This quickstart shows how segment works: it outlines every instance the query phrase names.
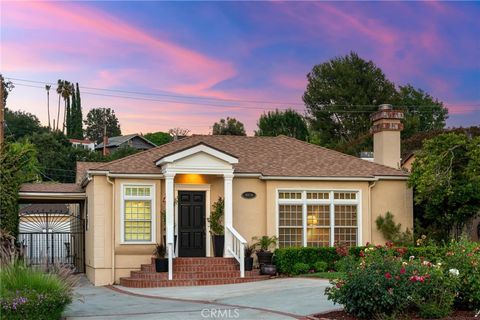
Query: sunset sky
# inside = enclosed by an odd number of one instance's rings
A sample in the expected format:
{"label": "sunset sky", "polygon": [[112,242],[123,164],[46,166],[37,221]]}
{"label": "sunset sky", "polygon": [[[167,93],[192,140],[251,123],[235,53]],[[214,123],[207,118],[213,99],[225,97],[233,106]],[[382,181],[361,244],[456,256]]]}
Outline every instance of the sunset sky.
{"label": "sunset sky", "polygon": [[[252,134],[260,114],[267,110],[292,107],[303,113],[305,109],[301,98],[306,86],[306,75],[314,65],[355,50],[364,59],[373,60],[396,85],[410,84],[425,90],[445,103],[450,113],[448,126],[480,125],[480,2],[356,2],[210,2],[206,3],[112,2],[21,2],[1,1],[1,72],[5,77],[30,81],[12,80],[16,86],[9,97],[6,107],[35,113],[45,125],[47,121],[45,83],[65,79],[80,84],[84,114],[93,107],[110,107],[115,110],[124,133],[165,131],[173,127],[189,128],[193,133],[209,133],[214,122],[223,117],[232,116],[245,123],[248,134]],[[52,89],[50,97],[51,113],[56,115],[58,97]]]}

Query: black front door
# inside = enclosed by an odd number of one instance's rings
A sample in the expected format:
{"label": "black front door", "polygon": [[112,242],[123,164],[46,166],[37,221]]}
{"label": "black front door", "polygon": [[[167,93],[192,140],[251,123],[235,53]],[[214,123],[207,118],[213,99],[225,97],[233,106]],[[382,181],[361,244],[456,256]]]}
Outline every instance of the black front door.
{"label": "black front door", "polygon": [[205,235],[205,228],[206,224],[205,217],[205,192],[199,191],[179,191],[179,201],[178,206],[179,210],[178,219],[179,247],[179,257],[206,257]]}

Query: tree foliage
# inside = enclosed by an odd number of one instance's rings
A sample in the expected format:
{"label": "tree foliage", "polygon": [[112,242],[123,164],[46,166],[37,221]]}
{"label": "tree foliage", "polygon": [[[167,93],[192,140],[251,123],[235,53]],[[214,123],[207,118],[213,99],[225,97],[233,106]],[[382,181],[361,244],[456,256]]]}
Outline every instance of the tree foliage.
{"label": "tree foliage", "polygon": [[173,140],[172,136],[168,133],[158,131],[160,132],[149,133],[145,134],[144,137],[145,138],[158,146],[161,145],[171,142]]}
{"label": "tree foliage", "polygon": [[308,84],[302,100],[306,103],[311,132],[312,141],[327,147],[354,154],[364,149],[371,150],[372,140],[369,136],[369,130],[371,126],[370,115],[378,109],[378,104],[391,103],[397,108],[403,109],[405,113],[403,138],[407,138],[419,132],[443,128],[447,115],[447,110],[442,103],[425,92],[410,85],[396,87],[385,75],[382,70],[371,61],[364,60],[355,53],[351,53],[345,56],[335,58],[315,66],[307,76]]}
{"label": "tree foliage", "polygon": [[311,72],[307,75],[308,83],[303,99],[306,105],[312,129],[318,132],[320,143],[325,146],[335,148],[339,143],[352,141],[367,132],[371,126],[370,114],[377,110],[377,105],[383,103],[389,103],[394,101],[395,93],[395,85],[388,80],[382,71],[371,61],[365,61],[352,51],[350,54],[344,57],[338,57],[324,63],[314,66]]}
{"label": "tree foliage", "polygon": [[234,118],[227,117],[226,119],[221,118],[219,122],[215,122],[213,126],[213,130],[212,134],[215,135],[227,135],[246,136],[246,134],[243,123],[239,121]]}
{"label": "tree foliage", "polygon": [[27,142],[23,143],[11,142],[6,142],[0,146],[0,228],[9,231],[15,237],[17,237],[19,220],[18,211],[18,194],[22,183],[31,181],[37,179],[37,161],[35,155],[35,149],[33,145]]}
{"label": "tree foliage", "polygon": [[5,80],[2,74],[0,72],[0,78],[3,82],[2,81],[3,85],[0,89],[3,90],[3,103],[6,104],[7,99],[9,92],[11,92],[13,90],[14,86],[12,82],[10,81],[5,81]]}
{"label": "tree foliage", "polygon": [[448,116],[448,109],[444,106],[442,102],[420,89],[415,89],[412,85],[408,84],[405,86],[400,86],[396,98],[395,104],[404,110],[405,114],[404,125],[404,129],[402,132],[402,139],[408,138],[419,132],[426,132],[434,130],[438,130],[444,128],[446,120]]}
{"label": "tree foliage", "polygon": [[98,143],[102,142],[104,133],[104,127],[106,124],[106,132],[108,137],[118,136],[121,135],[121,131],[118,119],[115,114],[114,110],[107,108],[94,108],[89,111],[86,118],[84,122],[86,126],[85,133],[87,138]]}
{"label": "tree foliage", "polygon": [[77,82],[75,88],[72,83],[71,101],[71,105],[69,113],[67,115],[67,136],[70,138],[79,139],[83,139],[83,118],[81,106],[81,101],[79,87]]}
{"label": "tree foliage", "polygon": [[21,110],[17,111],[13,111],[7,108],[5,110],[5,119],[6,127],[5,131],[6,137],[10,140],[16,140],[24,137],[31,134],[35,133],[46,132],[48,129],[41,126],[39,119],[34,115],[30,113]]}
{"label": "tree foliage", "polygon": [[258,129],[255,133],[256,136],[273,136],[284,135],[301,140],[306,141],[308,137],[308,130],[307,125],[303,117],[293,109],[288,109],[284,111],[274,110],[276,111],[269,111],[268,113],[261,115],[257,123]]}
{"label": "tree foliage", "polygon": [[409,181],[409,185],[414,188],[416,205],[422,205],[423,211],[418,221],[428,227],[432,237],[441,240],[447,240],[452,234],[458,237],[465,224],[480,213],[480,137],[470,138],[466,134],[446,133],[425,141],[423,147],[417,154]]}

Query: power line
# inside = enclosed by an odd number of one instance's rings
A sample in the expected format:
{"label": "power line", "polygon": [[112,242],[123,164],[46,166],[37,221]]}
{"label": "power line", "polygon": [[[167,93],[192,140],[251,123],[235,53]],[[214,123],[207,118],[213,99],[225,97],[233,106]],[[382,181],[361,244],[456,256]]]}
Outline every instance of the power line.
{"label": "power line", "polygon": [[[254,107],[233,105],[221,105],[184,101],[164,100],[151,98],[137,97],[122,95],[106,94],[90,92],[86,91],[82,91],[82,94],[107,97],[122,98],[126,99],[135,100],[158,102],[180,104],[202,105],[203,106],[222,108],[242,109],[251,110],[259,110],[266,111],[266,109],[261,107]],[[343,110],[317,110],[317,112],[342,113],[370,113],[377,110]],[[376,105],[335,105],[335,107],[345,107],[368,108],[370,109],[379,107]],[[19,83],[13,83],[16,85],[28,87],[37,88],[44,90],[44,87]],[[410,108],[412,109],[424,107],[437,107],[434,105],[419,105],[415,106],[405,106],[405,108]],[[457,105],[460,106],[480,106],[480,102],[479,104],[471,104]],[[290,107],[281,108],[275,108],[281,110],[286,110]]]}
{"label": "power line", "polygon": [[[269,104],[276,104],[291,105],[304,106],[303,103],[287,101],[252,100],[246,99],[245,100],[239,99],[212,98],[208,97],[168,94],[164,93],[142,92],[92,87],[83,86],[80,88],[92,90],[112,92],[152,96],[160,96],[177,98],[182,99],[191,99],[206,100],[226,102],[241,102],[246,103]],[[138,97],[124,96],[126,95],[103,94],[92,92],[85,92],[91,95],[114,97],[152,101],[185,104],[190,104],[211,106],[236,108],[255,109],[263,110],[266,108],[240,106],[224,105],[213,105],[209,103],[190,102],[153,99]],[[6,79],[25,82],[56,85],[54,82],[44,82],[40,81],[7,77]],[[366,107],[364,108],[379,107],[376,105],[344,105],[336,104],[337,107]],[[467,103],[459,104],[454,104],[458,106],[480,106],[480,101],[479,103],[465,104]],[[416,106],[406,106],[411,108],[420,107],[436,107],[436,105],[420,105]],[[18,83],[14,83],[23,86],[29,86],[29,85]],[[30,86],[44,89],[44,87],[34,86]]]}

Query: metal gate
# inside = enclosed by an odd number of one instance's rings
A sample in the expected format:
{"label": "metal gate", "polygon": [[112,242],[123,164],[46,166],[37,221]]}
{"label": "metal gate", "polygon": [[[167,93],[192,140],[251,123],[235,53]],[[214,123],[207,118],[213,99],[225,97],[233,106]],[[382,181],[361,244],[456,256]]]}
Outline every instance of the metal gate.
{"label": "metal gate", "polygon": [[85,273],[85,242],[84,221],[80,204],[35,204],[26,207],[20,210],[19,236],[18,239],[23,245],[23,249],[25,261],[30,265],[44,265],[48,266],[58,264],[71,266],[77,272]]}

